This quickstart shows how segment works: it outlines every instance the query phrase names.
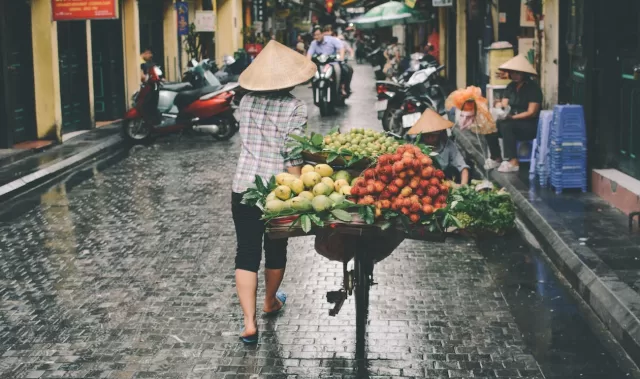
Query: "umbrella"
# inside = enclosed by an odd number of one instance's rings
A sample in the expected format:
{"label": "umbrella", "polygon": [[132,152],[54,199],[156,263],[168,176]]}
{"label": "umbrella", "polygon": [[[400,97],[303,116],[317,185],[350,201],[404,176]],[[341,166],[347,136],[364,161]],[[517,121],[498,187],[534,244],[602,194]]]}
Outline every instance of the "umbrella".
{"label": "umbrella", "polygon": [[417,10],[410,8],[403,3],[394,1],[391,1],[375,7],[370,10],[363,15],[351,21],[359,28],[364,29],[370,29],[407,24],[423,23],[427,21],[422,14]]}

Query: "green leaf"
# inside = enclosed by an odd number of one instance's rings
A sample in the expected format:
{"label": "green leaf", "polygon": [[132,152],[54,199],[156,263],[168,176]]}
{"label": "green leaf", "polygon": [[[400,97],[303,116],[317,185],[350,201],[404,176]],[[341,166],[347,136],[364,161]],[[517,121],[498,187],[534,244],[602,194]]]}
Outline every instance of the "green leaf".
{"label": "green leaf", "polygon": [[364,221],[368,224],[373,224],[375,221],[375,215],[373,210],[373,206],[367,206],[365,209],[365,214]]}
{"label": "green leaf", "polygon": [[394,218],[398,216],[398,214],[397,212],[389,211],[384,213],[384,218],[387,220]]}
{"label": "green leaf", "polygon": [[311,141],[313,145],[318,146],[322,146],[324,141],[323,135],[314,133],[311,138]]}
{"label": "green leaf", "polygon": [[258,175],[255,175],[255,184],[257,189],[262,193],[263,193],[267,192],[267,188],[265,187],[263,179]]}
{"label": "green leaf", "polygon": [[388,222],[384,222],[380,224],[380,229],[383,231],[388,229],[391,225],[391,223],[387,221]]}
{"label": "green leaf", "polygon": [[332,162],[339,157],[339,154],[332,152],[328,154],[326,161],[327,163],[331,163]]}
{"label": "green leaf", "polygon": [[277,186],[276,180],[275,176],[272,176],[270,180],[269,179],[268,188],[269,192],[274,191]]}
{"label": "green leaf", "polygon": [[343,210],[339,209],[335,209],[331,211],[331,214],[339,220],[346,222],[348,222],[352,221],[352,217],[351,214]]}
{"label": "green leaf", "polygon": [[302,215],[299,217],[301,224],[302,230],[306,233],[310,232],[312,227],[310,216],[305,214],[306,215]]}
{"label": "green leaf", "polygon": [[303,151],[303,147],[301,146],[297,146],[290,151],[289,156],[299,156],[302,152]]}
{"label": "green leaf", "polygon": [[326,134],[333,134],[339,132],[339,130],[340,126],[338,125],[336,126],[335,126]]}
{"label": "green leaf", "polygon": [[308,151],[312,153],[316,153],[322,151],[322,149],[318,147],[314,146],[310,146],[307,148],[307,152]]}
{"label": "green leaf", "polygon": [[289,134],[288,136],[292,139],[298,142],[302,143],[306,143],[307,141],[308,140],[304,137],[299,136],[294,134]]}
{"label": "green leaf", "polygon": [[324,226],[324,221],[314,214],[309,214],[308,216],[315,225],[322,227]]}

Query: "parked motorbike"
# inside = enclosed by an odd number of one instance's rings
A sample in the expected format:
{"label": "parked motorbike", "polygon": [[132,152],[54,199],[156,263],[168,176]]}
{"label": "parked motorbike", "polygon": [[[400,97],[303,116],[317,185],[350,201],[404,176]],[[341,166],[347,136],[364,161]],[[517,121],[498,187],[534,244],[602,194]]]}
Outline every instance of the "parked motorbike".
{"label": "parked motorbike", "polygon": [[150,69],[147,81],[142,85],[140,90],[133,96],[133,107],[123,116],[123,133],[126,140],[131,143],[146,143],[155,135],[183,131],[192,131],[196,133],[209,135],[218,140],[229,140],[239,128],[233,113],[232,101],[234,97],[234,90],[239,87],[237,83],[229,83],[223,86],[210,71],[210,65],[207,59],[199,63],[195,62],[193,66],[184,74],[182,83],[164,83],[161,79],[162,72],[159,67],[155,66]]}
{"label": "parked motorbike", "polygon": [[425,69],[429,67],[438,67],[438,64],[434,57],[428,54],[419,53],[415,53],[410,55],[410,61],[406,70],[405,70],[395,78],[396,82],[403,84],[407,82],[415,72]]}
{"label": "parked motorbike", "polygon": [[386,63],[386,59],[384,55],[384,51],[382,47],[378,47],[368,54],[367,58],[373,67],[374,72],[376,80],[385,80],[386,76],[383,71],[384,66]]}
{"label": "parked motorbike", "polygon": [[446,97],[443,89],[437,80],[438,74],[445,66],[430,67],[415,72],[404,86],[388,82],[377,82],[379,98],[376,108],[381,119],[385,130],[402,137],[406,132],[419,118],[424,111],[428,108],[432,109],[442,115],[445,113],[444,104]]}
{"label": "parked motorbike", "polygon": [[319,107],[321,116],[325,116],[330,114],[335,110],[336,106],[344,105],[345,99],[340,88],[340,79],[339,81],[332,63],[337,61],[336,55],[313,55],[312,60],[316,65],[317,69],[312,81],[312,85],[314,104]]}

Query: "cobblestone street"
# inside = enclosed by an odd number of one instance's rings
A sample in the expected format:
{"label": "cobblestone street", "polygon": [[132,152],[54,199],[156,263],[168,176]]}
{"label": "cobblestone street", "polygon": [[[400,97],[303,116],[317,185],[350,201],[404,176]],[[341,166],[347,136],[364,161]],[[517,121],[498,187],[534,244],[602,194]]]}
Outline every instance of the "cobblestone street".
{"label": "cobblestone street", "polygon": [[[469,378],[549,378],[627,378],[628,371],[597,371],[617,369],[615,361],[605,352],[574,309],[567,320],[543,302],[531,318],[535,327],[513,310],[513,304],[528,301],[517,296],[536,292],[535,285],[522,289],[505,284],[504,275],[527,249],[519,236],[478,246],[473,240],[451,239],[441,244],[406,240],[390,257],[376,265],[374,275],[378,285],[371,288],[370,321],[366,361],[355,359],[355,301],[350,297],[337,317],[329,317],[325,293],[340,288],[343,267],[314,252],[312,237],[290,239],[284,289],[288,294],[286,309],[278,318],[259,318],[260,344],[246,347],[237,339],[243,321],[234,286],[235,231],[231,219],[230,198],[231,184],[239,149],[239,136],[228,142],[215,142],[211,139],[174,136],[160,139],[150,146],[133,148],[126,157],[105,168],[95,170],[82,183],[61,183],[34,198],[38,205],[0,211],[0,378],[191,378]],[[303,86],[295,92],[309,104],[310,128],[323,132],[334,126],[381,128],[372,107],[375,100],[370,67],[359,66],[355,72],[353,97],[337,116],[321,120],[318,111],[310,101],[311,90]],[[577,324],[576,346],[553,349],[549,344],[532,346],[527,338],[547,330],[549,339],[562,340],[561,334],[552,330],[553,317],[568,329]],[[548,367],[542,357],[565,348],[573,350]],[[581,354],[581,344],[595,349],[589,354]],[[561,289],[551,295],[570,301]]]}

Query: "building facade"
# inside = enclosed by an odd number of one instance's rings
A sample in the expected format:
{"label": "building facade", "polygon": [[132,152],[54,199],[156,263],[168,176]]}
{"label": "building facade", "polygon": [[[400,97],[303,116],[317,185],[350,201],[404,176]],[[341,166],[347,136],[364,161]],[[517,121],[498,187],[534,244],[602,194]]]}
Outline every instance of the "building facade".
{"label": "building facade", "polygon": [[[154,51],[154,62],[162,67],[167,81],[179,80],[188,60],[183,44],[185,37],[178,37],[177,14],[174,0],[115,0],[118,17],[111,19],[53,21],[52,0],[17,0],[13,1],[0,1],[0,148],[8,148],[25,141],[46,140],[62,142],[63,136],[78,131],[94,128],[97,122],[118,120],[130,105],[130,99],[140,86],[140,49],[147,46]],[[215,33],[203,33],[200,37],[208,55],[221,58],[223,54],[231,54],[242,46],[241,0],[187,0],[188,18],[192,23],[198,10],[218,10]],[[214,43],[215,34],[219,36],[218,43]]]}

